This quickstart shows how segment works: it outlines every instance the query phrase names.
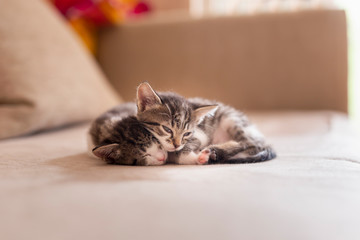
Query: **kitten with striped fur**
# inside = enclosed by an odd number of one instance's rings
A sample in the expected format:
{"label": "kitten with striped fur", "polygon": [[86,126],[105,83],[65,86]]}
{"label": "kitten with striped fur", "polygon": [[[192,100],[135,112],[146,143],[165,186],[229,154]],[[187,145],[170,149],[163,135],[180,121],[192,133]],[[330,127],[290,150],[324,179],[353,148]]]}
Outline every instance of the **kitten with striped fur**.
{"label": "kitten with striped fur", "polygon": [[181,96],[174,93],[156,93],[148,83],[141,83],[137,90],[137,108],[138,106],[137,118],[140,122],[144,123],[146,127],[160,142],[165,150],[169,152],[168,162],[180,164],[232,163],[260,162],[275,158],[276,154],[272,147],[266,143],[265,138],[243,113],[231,107],[218,102],[198,98],[190,99],[186,99]]}
{"label": "kitten with striped fur", "polygon": [[[143,84],[138,87],[137,104],[131,103],[122,104],[108,111],[96,119],[91,126],[88,135],[88,145],[89,154],[102,159],[111,164],[138,165],[161,165],[165,163],[168,152],[177,151],[181,150],[190,139],[194,128],[202,119],[207,114],[216,108],[216,106],[200,105],[195,108],[190,107],[185,98],[173,93],[162,93],[162,97],[165,104],[156,104],[161,99],[153,99],[157,96],[149,84]],[[182,109],[182,113],[174,111]],[[185,119],[181,116],[185,112]]]}
{"label": "kitten with striped fur", "polygon": [[167,157],[167,153],[159,142],[146,128],[144,124],[137,120],[136,116],[136,105],[133,103],[125,103],[111,109],[94,120],[88,132],[88,149],[90,155],[94,155],[110,164],[137,165],[161,165],[165,164]]}
{"label": "kitten with striped fur", "polygon": [[133,165],[163,165],[168,155],[167,162],[179,164],[194,164],[235,163],[258,162],[272,159],[276,156],[275,152],[265,141],[263,136],[242,112],[218,102],[198,98],[186,99],[176,93],[156,93],[148,83],[141,83],[137,90],[137,100],[136,105],[132,103],[123,104],[107,112],[94,121],[89,132],[89,142],[94,145],[89,148],[95,156],[103,159],[109,163]]}

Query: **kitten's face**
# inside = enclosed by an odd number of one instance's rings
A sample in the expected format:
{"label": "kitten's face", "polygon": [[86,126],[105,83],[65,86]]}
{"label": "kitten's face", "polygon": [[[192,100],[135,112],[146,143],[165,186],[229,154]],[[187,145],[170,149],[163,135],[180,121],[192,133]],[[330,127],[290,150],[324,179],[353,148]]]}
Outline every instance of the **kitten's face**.
{"label": "kitten's face", "polygon": [[[137,111],[131,110],[131,106],[125,104],[110,111],[99,117],[93,124],[89,132],[88,139],[89,147],[94,155],[102,159],[108,163],[114,164],[135,165],[162,165],[166,163],[167,156],[167,152],[157,138],[153,136],[135,116],[131,116]],[[130,109],[130,113],[125,112]]]}
{"label": "kitten's face", "polygon": [[149,84],[143,83],[138,87],[137,98],[138,111],[137,116],[138,120],[145,124],[147,128],[160,142],[166,151],[172,152],[181,150],[191,137],[195,128],[204,116],[218,107],[216,106],[203,106],[195,109],[182,97],[173,93],[163,93],[160,95],[153,91]]}
{"label": "kitten's face", "polygon": [[185,106],[181,106],[178,111],[179,112],[173,113],[171,110],[172,107],[165,103],[164,105],[138,113],[138,119],[145,124],[147,128],[160,142],[166,151],[172,152],[181,150],[183,147],[191,137],[196,124],[195,120],[192,115],[192,110]]}

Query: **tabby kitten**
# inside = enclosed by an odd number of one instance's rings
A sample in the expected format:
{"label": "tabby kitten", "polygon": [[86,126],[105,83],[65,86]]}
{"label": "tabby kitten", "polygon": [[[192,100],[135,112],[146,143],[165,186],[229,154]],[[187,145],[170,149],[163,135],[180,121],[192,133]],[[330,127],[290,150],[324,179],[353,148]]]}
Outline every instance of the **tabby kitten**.
{"label": "tabby kitten", "polygon": [[[171,92],[161,93],[156,93],[148,83],[141,83],[137,90],[137,104],[138,110],[137,115],[137,119],[144,124],[149,131],[158,139],[166,151],[181,153],[186,144],[191,142],[192,146],[196,144],[193,135],[196,128],[203,120],[206,115],[210,114],[216,110],[218,106],[216,105],[200,104],[196,106],[190,104],[186,99],[181,96]],[[180,154],[184,157],[171,161],[178,164],[203,164],[207,162],[199,159],[199,161],[193,157],[186,158],[188,154]],[[200,145],[194,150],[198,155]]]}
{"label": "tabby kitten", "polygon": [[127,104],[122,104],[108,111],[96,119],[92,124],[88,133],[89,153],[104,160],[110,164],[139,165],[161,165],[165,164],[167,157],[167,153],[163,148],[159,141],[150,133],[142,123],[137,120],[136,116],[136,105],[133,103],[125,103]]}
{"label": "tabby kitten", "polygon": [[169,152],[168,162],[173,162],[179,164],[234,163],[256,162],[268,160],[276,157],[275,151],[266,143],[264,137],[242,112],[218,102],[196,98],[188,100],[174,93],[156,93],[148,83],[141,83],[137,90],[137,119],[144,124],[149,131],[159,140],[165,150]]}

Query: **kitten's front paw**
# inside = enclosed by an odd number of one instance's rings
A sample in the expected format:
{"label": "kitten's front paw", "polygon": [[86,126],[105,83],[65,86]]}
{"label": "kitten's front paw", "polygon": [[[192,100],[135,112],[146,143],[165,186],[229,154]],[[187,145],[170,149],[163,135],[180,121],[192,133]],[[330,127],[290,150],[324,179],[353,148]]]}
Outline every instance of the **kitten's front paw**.
{"label": "kitten's front paw", "polygon": [[200,156],[204,156],[202,157],[206,158],[206,162],[209,164],[216,163],[217,161],[217,156],[215,148],[206,148],[201,151]]}
{"label": "kitten's front paw", "polygon": [[200,153],[198,159],[198,164],[205,164],[209,162],[209,160],[214,159],[212,158],[216,159],[216,155],[215,151],[214,151],[211,149],[205,148],[207,149],[203,149]]}

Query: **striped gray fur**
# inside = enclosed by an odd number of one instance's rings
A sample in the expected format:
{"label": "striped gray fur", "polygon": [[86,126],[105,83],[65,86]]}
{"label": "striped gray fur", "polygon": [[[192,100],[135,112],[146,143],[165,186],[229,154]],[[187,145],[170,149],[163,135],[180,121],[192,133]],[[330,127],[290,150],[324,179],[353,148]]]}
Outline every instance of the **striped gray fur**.
{"label": "striped gray fur", "polygon": [[[201,105],[212,105],[216,104],[218,107],[215,113],[211,115],[207,115],[197,127],[200,130],[205,133],[207,137],[207,141],[198,148],[196,151],[209,152],[208,164],[219,163],[245,163],[265,161],[275,158],[276,154],[274,150],[270,145],[266,143],[264,136],[260,132],[249,120],[245,114],[231,107],[216,101],[212,101],[198,98],[193,98],[188,100],[188,102],[195,107]],[[195,144],[198,145],[198,140],[195,138]]]}
{"label": "striped gray fur", "polygon": [[[155,156],[149,160],[146,156],[150,155],[163,156],[164,151],[168,157],[167,162],[179,164],[205,164],[258,162],[272,159],[276,157],[275,151],[266,142],[264,137],[248,119],[245,114],[231,107],[218,102],[197,98],[187,99],[173,92],[156,93],[148,83],[141,83],[137,90],[136,105],[132,103],[123,104],[107,112],[94,121],[90,130],[90,137],[96,147],[93,151],[94,154],[110,163],[135,165],[161,165]],[[157,149],[154,154],[154,143]],[[148,151],[151,145],[152,151]]]}
{"label": "striped gray fur", "polygon": [[110,164],[139,165],[160,165],[165,164],[167,154],[159,142],[146,128],[143,123],[137,120],[136,115],[136,105],[133,103],[126,103],[111,109],[97,118],[92,124],[89,131],[90,140],[95,148],[89,149],[93,154]]}
{"label": "striped gray fur", "polygon": [[200,119],[217,106],[201,106],[194,108],[188,104],[187,100],[181,96],[171,92],[166,92],[159,95],[152,89],[150,85],[146,83],[143,83],[139,85],[137,92],[137,101],[138,111],[137,116],[138,120],[145,124],[147,128],[160,142],[166,151],[171,152],[181,150],[191,137],[196,126]]}
{"label": "striped gray fur", "polygon": [[[149,84],[143,83],[138,87],[137,98],[138,111],[137,116],[140,122],[144,122],[147,128],[158,139],[165,149],[170,153],[168,162],[173,162],[178,164],[233,163],[258,162],[272,159],[276,157],[275,151],[266,142],[264,137],[248,119],[245,114],[231,107],[218,102],[198,98],[186,99],[175,93],[156,93]],[[167,127],[170,131],[165,131]]]}

